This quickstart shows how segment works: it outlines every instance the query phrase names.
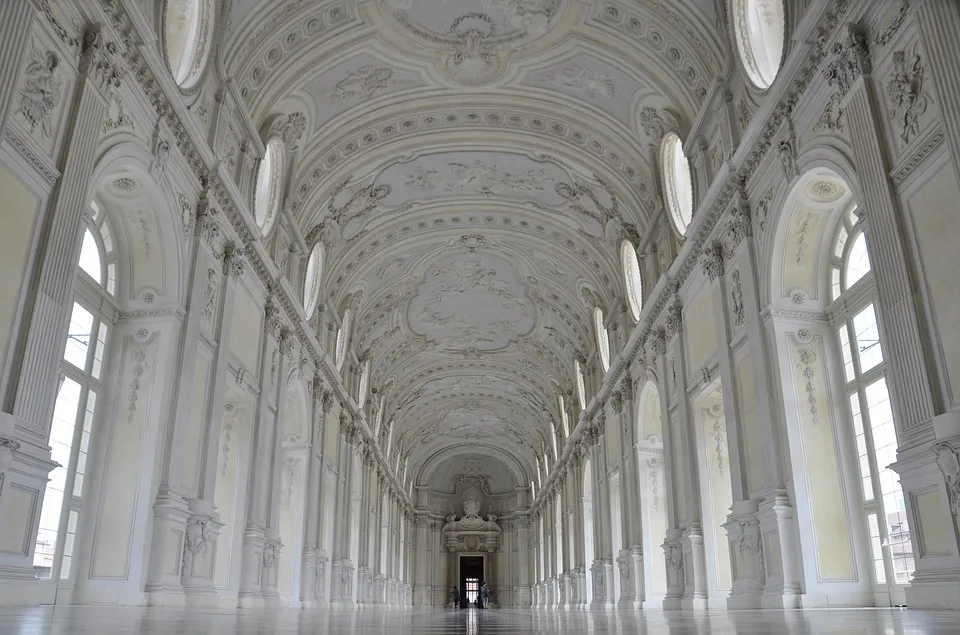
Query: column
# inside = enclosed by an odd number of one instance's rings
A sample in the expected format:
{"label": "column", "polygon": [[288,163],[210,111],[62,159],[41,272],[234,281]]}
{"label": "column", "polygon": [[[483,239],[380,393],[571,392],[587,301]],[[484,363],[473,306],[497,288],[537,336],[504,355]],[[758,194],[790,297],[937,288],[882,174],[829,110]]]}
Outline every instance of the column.
{"label": "column", "polygon": [[621,438],[621,503],[622,533],[624,544],[618,555],[618,563],[621,579],[621,596],[618,603],[619,608],[642,609],[645,596],[642,518],[640,506],[640,482],[641,472],[638,463],[636,429],[637,431],[636,410],[633,397],[634,389],[628,373],[624,375],[619,386],[610,399],[618,417],[619,431]]}
{"label": "column", "polygon": [[[930,462],[950,455],[945,452],[931,454],[929,443],[934,440],[941,449],[958,430],[953,430],[956,413],[936,416],[944,411],[941,383],[935,375],[936,362],[926,358],[936,343],[929,341],[929,329],[919,327],[929,323],[917,281],[923,279],[914,264],[920,261],[912,252],[903,220],[910,217],[891,187],[886,136],[897,133],[877,124],[888,119],[880,102],[883,80],[874,77],[867,35],[848,24],[847,40],[827,66],[827,79],[843,96],[842,104],[848,125],[848,134],[863,198],[860,210],[876,282],[878,314],[888,368],[888,384],[898,437],[898,460],[894,467],[900,475],[909,518],[917,518],[923,511],[912,509],[916,496],[942,485],[930,477],[935,473]],[[914,607],[960,607],[960,560],[957,556],[959,534],[952,532],[946,542],[950,552],[933,557],[923,557],[922,526],[911,526],[916,568],[906,599]],[[933,81],[946,94],[941,113],[950,152],[958,150],[958,141],[948,136],[957,129],[957,89],[956,68],[948,66],[958,53],[946,50],[955,38],[948,30],[958,23],[957,6],[927,1],[918,12],[918,22],[926,36],[925,45],[937,35],[949,38],[934,45],[931,57],[939,71]],[[954,170],[959,155],[953,154]]]}
{"label": "column", "polygon": [[707,608],[707,589],[706,566],[700,507],[701,496],[699,464],[696,451],[694,418],[691,412],[686,390],[688,371],[686,364],[685,339],[683,332],[681,304],[677,298],[675,304],[667,308],[666,337],[671,354],[671,372],[676,390],[678,429],[677,439],[683,464],[675,467],[684,472],[685,491],[684,495],[686,520],[681,526],[685,588],[683,602],[683,608]]}
{"label": "column", "polygon": [[[206,405],[205,421],[193,423],[206,426],[201,438],[199,472],[200,478],[195,497],[186,499],[190,515],[186,522],[181,582],[184,592],[189,596],[187,602],[192,605],[216,605],[217,601],[213,578],[217,544],[222,524],[214,506],[219,450],[220,431],[228,365],[233,306],[236,289],[244,273],[245,263],[239,249],[230,243],[223,247],[221,271],[216,274],[224,276],[218,283],[220,315],[213,323],[215,348],[211,361],[211,377],[205,401]],[[207,283],[211,282],[208,269]]]}
{"label": "column", "polygon": [[[768,355],[768,337],[760,317],[759,248],[753,233],[752,215],[743,184],[728,233],[728,244],[733,246],[731,286],[724,297],[734,302],[734,326],[739,319],[747,332],[746,353],[750,360],[751,375],[739,381],[752,381],[759,438],[752,441],[761,446],[763,492],[756,514],[758,528],[748,517],[737,541],[737,556],[752,555],[752,564],[763,584],[761,608],[800,608],[803,573],[799,557],[801,550],[794,512],[794,504],[790,497],[782,453],[783,443],[783,422],[777,413],[773,397],[775,386],[772,362]],[[779,543],[779,549],[771,549],[771,543]],[[735,305],[738,297],[741,303],[740,308]]]}
{"label": "column", "polygon": [[668,517],[668,528],[664,541],[661,547],[665,561],[667,574],[667,591],[664,596],[663,610],[680,610],[686,585],[684,573],[682,534],[681,525],[684,519],[685,510],[683,506],[685,488],[679,486],[676,470],[681,469],[676,460],[680,439],[680,434],[670,415],[670,403],[673,398],[668,375],[671,371],[666,354],[667,347],[664,329],[657,329],[651,336],[651,354],[654,359],[658,380],[658,391],[660,398],[664,439],[664,496]]}
{"label": "column", "polygon": [[312,404],[313,421],[311,443],[309,454],[309,469],[306,505],[305,538],[301,558],[300,602],[304,608],[314,608],[323,604],[326,599],[326,585],[327,555],[324,551],[323,538],[323,523],[322,512],[328,503],[324,496],[324,483],[328,476],[324,467],[326,417],[332,405],[332,398],[322,378],[314,375],[312,386]]}

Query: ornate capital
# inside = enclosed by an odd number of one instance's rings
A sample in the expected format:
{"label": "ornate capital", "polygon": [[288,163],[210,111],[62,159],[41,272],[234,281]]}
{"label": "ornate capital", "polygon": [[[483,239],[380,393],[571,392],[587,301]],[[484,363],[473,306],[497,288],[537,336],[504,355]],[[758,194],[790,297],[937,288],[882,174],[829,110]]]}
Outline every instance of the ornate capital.
{"label": "ornate capital", "polygon": [[83,35],[80,63],[81,73],[87,75],[102,92],[109,92],[119,87],[123,76],[123,71],[115,43],[105,41],[101,27],[97,25],[86,30]]}
{"label": "ornate capital", "polygon": [[682,312],[682,306],[678,303],[674,303],[666,309],[665,330],[666,338],[669,339],[683,331]]}
{"label": "ornate capital", "polygon": [[852,24],[847,24],[844,41],[835,43],[831,51],[833,56],[824,71],[829,85],[838,89],[841,95],[846,95],[854,82],[862,76],[872,72],[872,64],[866,34],[858,27]]}
{"label": "ornate capital", "polygon": [[241,278],[245,270],[246,263],[242,253],[242,249],[230,241],[223,246],[222,261],[222,268],[223,274],[228,276],[236,282]]}
{"label": "ornate capital", "polygon": [[704,247],[703,254],[701,261],[701,267],[712,283],[724,275],[724,251],[723,246],[720,242],[716,241]]}
{"label": "ornate capital", "polygon": [[618,389],[610,394],[610,404],[616,414],[620,415],[623,410],[623,397],[622,393]]}

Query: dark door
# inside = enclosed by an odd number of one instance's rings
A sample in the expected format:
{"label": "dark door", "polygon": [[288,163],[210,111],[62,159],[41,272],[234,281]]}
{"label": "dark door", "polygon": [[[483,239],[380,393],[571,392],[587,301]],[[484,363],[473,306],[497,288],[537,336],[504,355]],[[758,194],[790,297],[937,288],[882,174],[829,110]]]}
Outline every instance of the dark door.
{"label": "dark door", "polygon": [[470,606],[476,606],[476,602],[479,592],[480,586],[484,580],[483,575],[483,556],[460,556],[460,586],[462,597],[465,597]]}

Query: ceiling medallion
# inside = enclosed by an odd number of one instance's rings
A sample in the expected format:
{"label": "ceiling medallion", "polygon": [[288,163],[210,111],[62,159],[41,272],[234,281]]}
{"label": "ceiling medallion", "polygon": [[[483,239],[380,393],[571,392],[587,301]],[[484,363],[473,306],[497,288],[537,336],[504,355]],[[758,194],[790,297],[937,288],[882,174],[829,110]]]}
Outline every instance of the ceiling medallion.
{"label": "ceiling medallion", "polygon": [[831,203],[841,198],[845,193],[844,187],[832,181],[822,180],[814,180],[807,185],[805,189],[807,196],[816,203]]}
{"label": "ceiling medallion", "polygon": [[490,82],[500,77],[506,69],[506,61],[512,52],[547,34],[558,20],[564,0],[481,0],[479,9],[475,0],[379,0],[377,6],[382,17],[400,29],[404,38],[416,40],[411,45],[419,51],[431,50],[438,55],[440,72],[450,80],[461,84],[478,85]]}

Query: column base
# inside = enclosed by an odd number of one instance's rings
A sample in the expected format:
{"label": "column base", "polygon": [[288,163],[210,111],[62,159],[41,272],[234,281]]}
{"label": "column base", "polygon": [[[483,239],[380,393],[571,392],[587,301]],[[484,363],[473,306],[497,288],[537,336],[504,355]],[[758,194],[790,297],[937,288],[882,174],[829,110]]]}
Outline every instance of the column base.
{"label": "column base", "polygon": [[802,595],[797,593],[788,593],[764,593],[760,598],[760,608],[765,609],[799,609],[803,607]]}
{"label": "column base", "polygon": [[913,580],[905,590],[906,594],[906,601],[909,608],[926,609],[960,609],[960,572],[956,572],[953,579],[947,580]]}

